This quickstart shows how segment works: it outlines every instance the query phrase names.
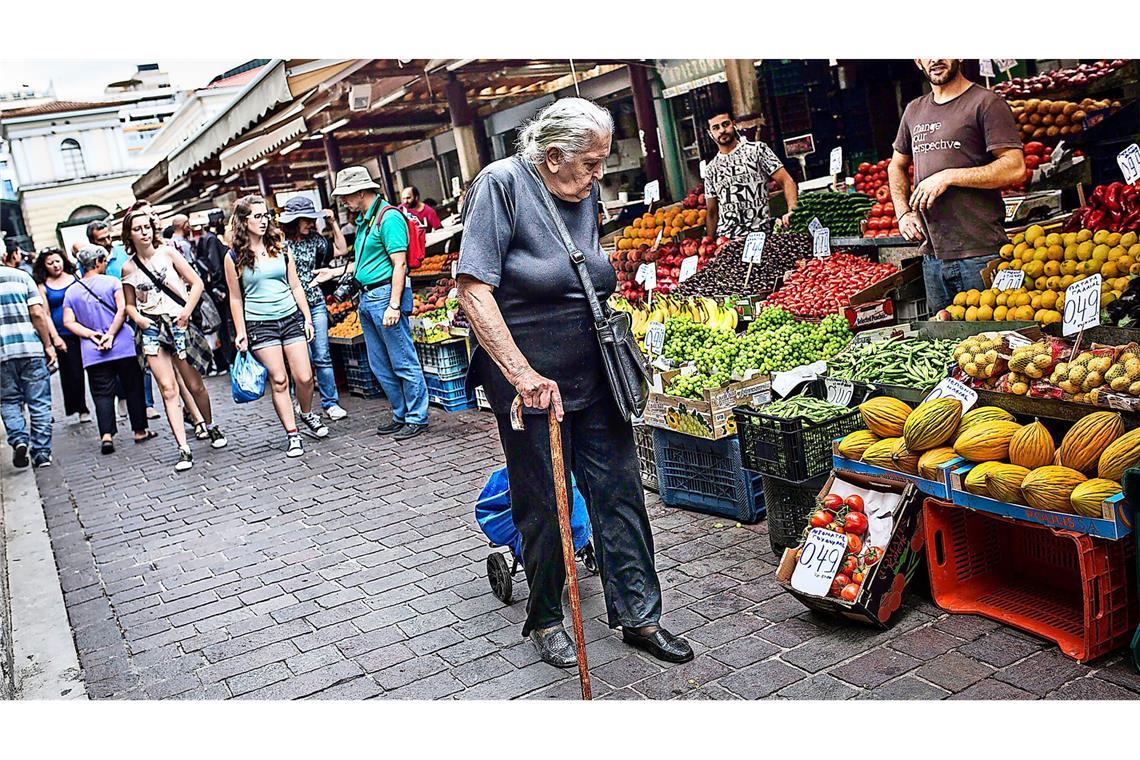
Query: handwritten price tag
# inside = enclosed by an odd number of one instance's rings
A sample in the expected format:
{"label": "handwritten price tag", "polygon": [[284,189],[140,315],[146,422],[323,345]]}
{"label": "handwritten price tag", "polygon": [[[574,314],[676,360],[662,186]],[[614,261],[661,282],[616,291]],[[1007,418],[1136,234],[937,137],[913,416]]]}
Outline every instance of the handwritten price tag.
{"label": "handwritten price tag", "polygon": [[454,197],[458,197],[461,192],[461,182],[459,177],[451,177],[451,189]]}
{"label": "handwritten price tag", "polygon": [[657,249],[660,245],[663,236],[664,228],[660,228],[658,232],[652,247],[652,249]]}
{"label": "handwritten price tag", "polygon": [[699,259],[696,255],[687,257],[681,261],[678,276],[678,281],[683,282],[696,273]]}
{"label": "handwritten price tag", "polygon": [[808,230],[813,236],[818,230],[823,228],[822,224],[817,217],[814,217],[808,225]]}
{"label": "handwritten price tag", "polygon": [[822,227],[813,233],[813,255],[818,258],[830,257],[831,253],[830,238],[830,231],[827,227]]}
{"label": "handwritten price tag", "polygon": [[707,163],[704,159],[699,162],[699,175],[701,178],[703,180],[707,178]]}
{"label": "handwritten price tag", "polygon": [[656,289],[656,265],[652,262],[640,264],[634,280],[643,285],[646,291],[650,291]]}
{"label": "handwritten price tag", "polygon": [[1017,59],[993,59],[994,64],[997,66],[998,70],[1004,73],[1013,68],[1017,63]]}
{"label": "handwritten price tag", "polygon": [[822,597],[826,596],[837,573],[847,549],[847,535],[820,528],[813,528],[810,532],[791,579],[792,587],[804,593]]}
{"label": "handwritten price tag", "polygon": [[454,280],[457,276],[457,272],[458,262],[456,261],[452,261],[450,266],[451,272],[451,278]]}
{"label": "handwritten price tag", "polygon": [[651,354],[660,355],[662,351],[664,342],[666,329],[664,324],[655,321],[648,324],[645,339],[645,345],[647,349]]}
{"label": "handwritten price tag", "polygon": [[1140,179],[1140,145],[1133,143],[1124,149],[1117,157],[1117,162],[1121,169],[1126,183],[1133,183]]}
{"label": "handwritten price tag", "polygon": [[655,180],[648,183],[644,186],[643,196],[644,202],[647,206],[652,203],[660,200],[660,184],[659,180]]}
{"label": "handwritten price tag", "polygon": [[1008,290],[1014,290],[1021,287],[1024,282],[1025,275],[1024,271],[1007,269],[997,272],[993,281],[993,288],[1001,291]]}
{"label": "handwritten price tag", "polygon": [[995,76],[994,68],[992,59],[979,59],[979,71],[981,76],[991,78]]}
{"label": "handwritten price tag", "polygon": [[831,150],[829,157],[829,174],[833,176],[841,174],[842,168],[843,151],[841,146],[837,146]]}
{"label": "handwritten price tag", "polygon": [[747,263],[760,263],[766,240],[766,234],[763,232],[752,232],[746,236],[742,260]]}
{"label": "handwritten price tag", "polygon": [[832,378],[824,378],[825,387],[828,402],[844,406],[848,405],[852,399],[854,387],[853,383],[847,380]]}
{"label": "handwritten price tag", "polygon": [[1072,284],[1066,289],[1063,316],[1063,335],[1067,337],[1087,328],[1098,326],[1100,322],[1102,276],[1098,273]]}
{"label": "handwritten price tag", "polygon": [[962,403],[963,414],[974,406],[978,399],[978,393],[955,378],[947,377],[936,386],[924,400],[928,401],[947,397],[959,399]]}

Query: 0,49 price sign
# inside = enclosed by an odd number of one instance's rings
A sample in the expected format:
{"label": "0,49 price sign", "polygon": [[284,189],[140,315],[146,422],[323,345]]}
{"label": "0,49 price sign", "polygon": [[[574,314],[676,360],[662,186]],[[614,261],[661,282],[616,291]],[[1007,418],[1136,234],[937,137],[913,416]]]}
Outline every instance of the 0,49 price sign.
{"label": "0,49 price sign", "polygon": [[790,581],[794,588],[808,594],[822,597],[826,596],[847,551],[848,535],[820,528],[814,528],[810,531]]}
{"label": "0,49 price sign", "polygon": [[1063,335],[1067,337],[1087,328],[1098,326],[1100,322],[1102,276],[1098,273],[1072,284],[1066,289],[1063,316]]}

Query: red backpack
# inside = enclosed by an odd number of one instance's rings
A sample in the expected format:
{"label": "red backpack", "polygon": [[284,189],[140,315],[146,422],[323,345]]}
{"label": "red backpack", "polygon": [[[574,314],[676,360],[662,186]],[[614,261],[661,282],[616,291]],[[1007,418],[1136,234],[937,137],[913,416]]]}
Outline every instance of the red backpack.
{"label": "red backpack", "polygon": [[387,211],[394,210],[401,216],[406,225],[408,238],[407,262],[409,271],[420,267],[425,257],[426,245],[426,233],[417,220],[398,206],[388,204],[382,212],[374,217],[368,229],[369,234]]}

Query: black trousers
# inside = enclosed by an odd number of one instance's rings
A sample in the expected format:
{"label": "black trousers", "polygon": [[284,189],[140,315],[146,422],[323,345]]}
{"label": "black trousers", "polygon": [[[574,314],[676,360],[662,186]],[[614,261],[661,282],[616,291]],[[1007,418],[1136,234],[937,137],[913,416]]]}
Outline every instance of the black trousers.
{"label": "black trousers", "polygon": [[69,416],[73,414],[88,413],[81,348],[81,339],[74,335],[61,335],[68,350],[57,352],[60,379],[64,401],[65,415]]}
{"label": "black trousers", "polygon": [[221,323],[217,331],[219,342],[219,348],[214,351],[214,361],[215,369],[223,372],[228,371],[235,357],[236,351],[233,342],[232,331],[232,317],[230,313],[228,298],[220,303],[215,299],[219,314],[221,318]]}
{"label": "black trousers", "polygon": [[96,415],[100,436],[117,433],[115,398],[120,394],[126,401],[131,428],[135,432],[147,431],[146,405],[143,387],[143,375],[136,357],[132,356],[88,366],[87,372],[96,410]]}
{"label": "black trousers", "polygon": [[[581,411],[567,412],[561,426],[568,495],[570,491],[569,475],[572,471],[588,508],[593,534],[593,542],[607,606],[609,627],[639,627],[658,624],[661,613],[661,590],[655,568],[652,536],[644,500],[631,424],[622,420],[612,399],[608,395]],[[525,415],[526,431],[512,431],[508,415],[496,415],[510,480],[512,517],[522,536],[523,562],[530,591],[523,635],[559,624],[564,619],[561,602],[565,579],[550,452],[548,416]]]}

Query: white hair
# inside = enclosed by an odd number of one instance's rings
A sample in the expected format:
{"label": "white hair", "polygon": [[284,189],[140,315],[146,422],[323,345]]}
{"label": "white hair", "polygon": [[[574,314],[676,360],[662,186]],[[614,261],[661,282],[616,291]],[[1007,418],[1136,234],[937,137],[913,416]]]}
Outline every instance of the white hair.
{"label": "white hair", "polygon": [[613,119],[609,111],[587,99],[572,97],[560,99],[539,111],[535,117],[523,127],[518,136],[518,153],[525,161],[537,165],[543,162],[549,149],[556,147],[567,159],[596,147],[599,140],[612,136],[614,126]]}

